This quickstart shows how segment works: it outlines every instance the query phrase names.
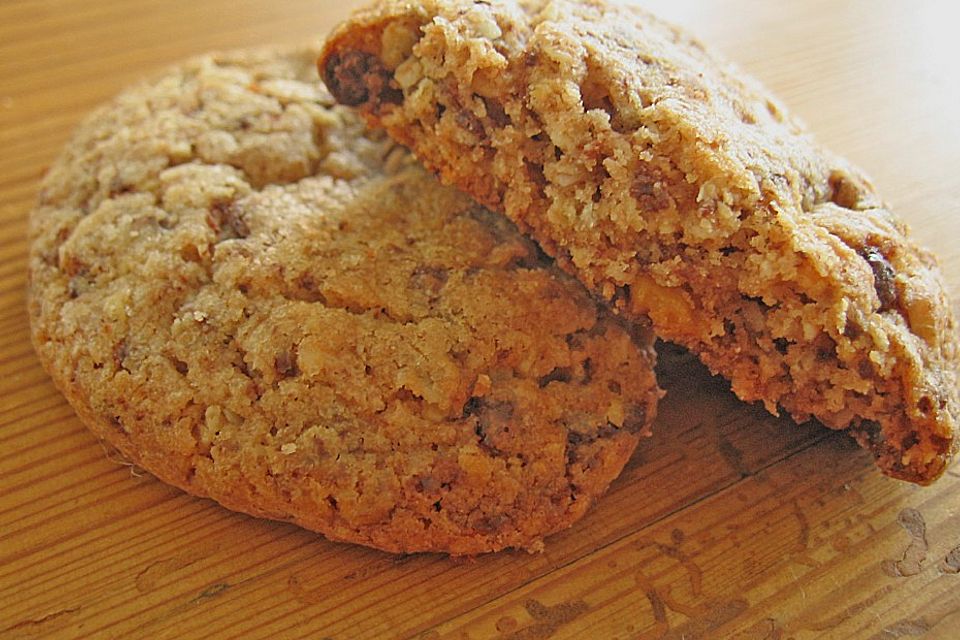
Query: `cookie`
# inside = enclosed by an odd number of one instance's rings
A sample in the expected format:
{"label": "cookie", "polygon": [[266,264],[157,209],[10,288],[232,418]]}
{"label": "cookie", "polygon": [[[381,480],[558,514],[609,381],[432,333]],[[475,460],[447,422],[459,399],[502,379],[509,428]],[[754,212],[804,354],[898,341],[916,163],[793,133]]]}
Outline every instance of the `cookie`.
{"label": "cookie", "polygon": [[330,537],[395,552],[437,551],[469,555],[511,547],[539,550],[543,538],[576,522],[616,477],[653,420],[659,394],[652,369],[654,356],[649,332],[624,327],[505,220],[427,174],[383,134],[370,133],[352,112],[336,105],[317,80],[315,51],[251,52],[200,57],[122,95],[87,119],[48,174],[32,217],[30,309],[34,346],[54,381],[92,431],[164,481],[239,511],[298,524]]}
{"label": "cookie", "polygon": [[641,324],[651,320],[658,336],[690,348],[745,401],[762,401],[773,414],[785,409],[800,422],[815,417],[833,429],[849,429],[889,476],[926,484],[941,475],[957,445],[957,326],[934,255],[919,247],[861,172],[821,148],[767,91],[685,33],[636,8],[597,0],[426,0],[419,3],[385,0],[359,13],[331,35],[318,65],[338,101],[355,107],[418,155],[422,162],[490,208],[506,213],[566,269],[626,318]]}

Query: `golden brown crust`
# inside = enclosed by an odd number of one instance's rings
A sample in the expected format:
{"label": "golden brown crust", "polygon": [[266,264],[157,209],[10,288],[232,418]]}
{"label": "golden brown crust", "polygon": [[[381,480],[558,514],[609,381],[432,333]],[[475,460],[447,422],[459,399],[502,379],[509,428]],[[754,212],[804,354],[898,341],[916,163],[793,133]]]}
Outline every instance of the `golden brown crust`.
{"label": "golden brown crust", "polygon": [[[383,0],[335,31],[318,63],[323,75],[337,80],[337,96],[359,106],[370,120],[413,149],[426,165],[491,208],[504,211],[564,267],[629,319],[651,319],[659,336],[690,347],[745,400],[762,400],[773,413],[782,407],[801,421],[814,416],[832,428],[849,428],[888,474],[920,484],[941,475],[957,445],[957,328],[935,259],[912,240],[861,173],[819,147],[765,90],[683,32],[638,9],[597,0]],[[361,62],[366,73],[351,74],[345,62]]]}
{"label": "golden brown crust", "polygon": [[314,51],[204,55],[122,95],[88,119],[50,172],[32,217],[30,308],[34,343],[47,370],[89,427],[159,478],[237,510],[298,523],[330,537],[399,552],[430,551],[471,554],[511,547],[538,549],[544,536],[573,524],[616,477],[653,419],[657,397],[650,335],[629,332],[594,303],[580,285],[557,269],[506,220],[434,181],[383,135],[371,134],[317,84]]}

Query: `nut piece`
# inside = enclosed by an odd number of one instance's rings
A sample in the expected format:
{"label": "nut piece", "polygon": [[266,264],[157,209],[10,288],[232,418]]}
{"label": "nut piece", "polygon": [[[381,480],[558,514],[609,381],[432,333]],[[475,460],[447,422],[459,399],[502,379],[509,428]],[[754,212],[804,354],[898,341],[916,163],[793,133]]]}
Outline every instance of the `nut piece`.
{"label": "nut piece", "polygon": [[649,315],[656,323],[671,326],[675,332],[684,335],[698,336],[701,332],[701,328],[696,318],[696,309],[685,293],[679,288],[661,286],[648,276],[637,276],[631,285],[629,306],[631,313]]}

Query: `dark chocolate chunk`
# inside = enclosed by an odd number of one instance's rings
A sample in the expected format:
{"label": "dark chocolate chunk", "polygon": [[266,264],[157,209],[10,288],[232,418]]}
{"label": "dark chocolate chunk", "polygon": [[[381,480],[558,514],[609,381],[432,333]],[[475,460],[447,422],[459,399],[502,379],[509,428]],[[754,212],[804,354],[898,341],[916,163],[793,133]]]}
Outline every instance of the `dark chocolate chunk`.
{"label": "dark chocolate chunk", "polygon": [[344,53],[331,56],[327,63],[324,75],[327,86],[338,102],[348,106],[358,106],[367,103],[370,109],[375,113],[379,112],[380,106],[385,103],[398,104],[402,101],[403,94],[392,80],[392,74],[377,57],[361,51],[348,51]]}
{"label": "dark chocolate chunk", "polygon": [[881,312],[892,310],[898,307],[899,297],[895,280],[897,274],[890,263],[877,247],[868,246],[861,250],[861,255],[871,268],[874,275],[874,286],[879,299]]}

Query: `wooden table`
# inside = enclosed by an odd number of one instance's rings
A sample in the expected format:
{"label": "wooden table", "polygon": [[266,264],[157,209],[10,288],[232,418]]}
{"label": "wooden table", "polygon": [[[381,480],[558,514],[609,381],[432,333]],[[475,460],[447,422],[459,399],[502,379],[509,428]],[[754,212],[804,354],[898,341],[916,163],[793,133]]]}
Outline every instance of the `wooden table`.
{"label": "wooden table", "polygon": [[[927,490],[883,478],[850,440],[813,425],[798,426],[738,402],[688,357],[667,351],[660,369],[667,391],[655,437],[644,443],[604,501],[575,529],[551,538],[544,554],[504,553],[464,561],[435,556],[397,556],[337,543],[285,524],[256,520],[180,493],[118,459],[86,431],[42,372],[29,344],[25,307],[26,219],[40,178],[83,113],[137,78],[188,54],[216,48],[317,40],[357,3],[351,0],[2,0],[0,21],[0,637],[204,638],[208,637],[421,638],[662,638],[667,639],[960,638],[960,467]],[[960,84],[958,14],[951,0],[650,0],[648,6],[691,28],[773,87],[813,128],[823,141],[865,167],[923,241],[940,253],[951,288],[960,291]]]}

